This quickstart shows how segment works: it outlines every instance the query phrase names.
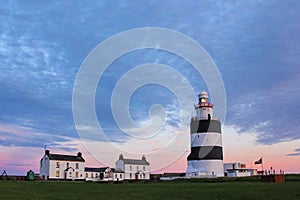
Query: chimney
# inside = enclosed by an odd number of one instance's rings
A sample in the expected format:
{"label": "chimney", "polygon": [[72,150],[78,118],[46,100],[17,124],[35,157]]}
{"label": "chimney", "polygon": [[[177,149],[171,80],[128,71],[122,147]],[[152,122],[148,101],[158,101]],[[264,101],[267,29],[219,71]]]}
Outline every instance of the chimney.
{"label": "chimney", "polygon": [[78,157],[82,157],[82,153],[80,152],[78,152],[77,155]]}
{"label": "chimney", "polygon": [[142,157],[142,160],[146,161],[146,158],[144,154]]}
{"label": "chimney", "polygon": [[45,154],[49,156],[50,152],[50,150],[45,150]]}

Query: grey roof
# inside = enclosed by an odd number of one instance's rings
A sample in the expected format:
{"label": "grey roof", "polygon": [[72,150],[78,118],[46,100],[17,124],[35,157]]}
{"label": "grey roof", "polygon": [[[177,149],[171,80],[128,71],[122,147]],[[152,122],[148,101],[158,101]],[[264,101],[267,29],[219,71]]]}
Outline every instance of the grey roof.
{"label": "grey roof", "polygon": [[111,168],[111,170],[115,173],[125,173],[120,169]]}
{"label": "grey roof", "polygon": [[85,167],[85,172],[103,172],[108,168],[99,168]]}
{"label": "grey roof", "polygon": [[[106,169],[110,167],[93,168],[91,167],[85,167],[85,172],[105,172]],[[119,169],[111,168],[109,169],[111,169],[113,173],[122,173],[124,172]]]}
{"label": "grey roof", "polygon": [[49,160],[53,160],[68,161],[72,161],[85,162],[84,158],[82,157],[82,153],[80,152],[76,153],[78,154],[74,156],[72,155],[55,154],[50,154],[50,150],[45,150],[45,156],[46,154],[49,158]]}
{"label": "grey roof", "polygon": [[123,159],[124,163],[124,164],[128,164],[141,165],[150,165],[148,161],[147,163],[147,161],[142,159],[143,160],[133,159]]}
{"label": "grey roof", "polygon": [[76,155],[76,156],[71,155],[55,154],[48,154],[49,159],[52,160],[56,160],[71,161],[85,162],[84,158],[81,156]]}

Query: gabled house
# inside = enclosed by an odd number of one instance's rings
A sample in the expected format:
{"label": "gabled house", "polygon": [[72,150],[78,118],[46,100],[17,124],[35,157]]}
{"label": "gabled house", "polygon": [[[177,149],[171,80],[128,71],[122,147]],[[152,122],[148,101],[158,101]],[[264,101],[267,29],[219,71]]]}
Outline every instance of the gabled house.
{"label": "gabled house", "polygon": [[45,155],[41,158],[40,163],[40,175],[42,179],[46,180],[50,179],[61,180],[84,180],[84,169],[85,161],[80,152],[76,153],[78,154],[76,155],[51,154],[49,150],[45,150]]}
{"label": "gabled house", "polygon": [[120,170],[117,170],[113,168],[107,167],[96,168],[86,167],[85,170],[85,180],[88,181],[123,181],[124,179],[124,172]]}
{"label": "gabled house", "polygon": [[145,156],[142,156],[142,159],[125,159],[121,153],[116,163],[116,169],[117,169],[124,172],[124,180],[150,180],[150,163],[147,161]]}

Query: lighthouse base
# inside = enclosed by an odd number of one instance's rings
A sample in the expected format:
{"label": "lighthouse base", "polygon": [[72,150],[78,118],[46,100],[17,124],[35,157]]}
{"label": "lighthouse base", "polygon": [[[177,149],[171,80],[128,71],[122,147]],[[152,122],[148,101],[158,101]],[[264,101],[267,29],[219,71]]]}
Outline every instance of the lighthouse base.
{"label": "lighthouse base", "polygon": [[189,162],[188,160],[188,165],[186,173],[186,177],[201,177],[205,176],[205,177],[209,176],[216,177],[223,177],[224,175],[224,171],[223,160],[190,160]]}

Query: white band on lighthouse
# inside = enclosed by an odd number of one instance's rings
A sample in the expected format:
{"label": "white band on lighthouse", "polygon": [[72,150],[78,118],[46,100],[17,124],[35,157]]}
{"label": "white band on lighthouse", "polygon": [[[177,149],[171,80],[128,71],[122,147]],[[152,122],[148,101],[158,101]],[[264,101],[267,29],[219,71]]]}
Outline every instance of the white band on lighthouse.
{"label": "white band on lighthouse", "polygon": [[219,133],[215,133],[209,132],[207,134],[199,133],[192,133],[190,137],[191,139],[191,147],[196,147],[205,145],[208,146],[218,146],[222,147],[222,141],[221,137]]}

